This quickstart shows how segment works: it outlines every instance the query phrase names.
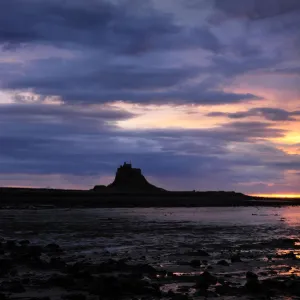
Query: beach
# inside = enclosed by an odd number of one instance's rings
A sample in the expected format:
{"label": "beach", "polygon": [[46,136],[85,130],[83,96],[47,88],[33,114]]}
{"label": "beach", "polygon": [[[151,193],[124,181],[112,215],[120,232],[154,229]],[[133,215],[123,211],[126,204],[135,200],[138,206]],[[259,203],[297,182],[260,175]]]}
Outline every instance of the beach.
{"label": "beach", "polygon": [[300,299],[300,242],[299,238],[300,220],[300,207],[238,207],[178,208],[118,208],[52,209],[0,210],[1,264],[1,292],[4,297],[15,299],[39,299],[46,297],[53,299],[161,299],[248,299],[263,299],[260,297],[273,297],[270,299]]}

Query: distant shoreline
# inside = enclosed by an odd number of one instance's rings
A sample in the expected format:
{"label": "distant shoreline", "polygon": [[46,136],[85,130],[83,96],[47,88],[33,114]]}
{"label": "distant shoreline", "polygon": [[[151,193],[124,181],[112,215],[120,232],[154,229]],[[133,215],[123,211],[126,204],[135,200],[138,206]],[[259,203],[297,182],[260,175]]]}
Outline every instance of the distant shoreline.
{"label": "distant shoreline", "polygon": [[16,188],[2,187],[0,190],[0,208],[9,208],[50,207],[216,207],[245,206],[289,206],[300,205],[300,198],[270,198],[249,196],[241,193],[232,192],[216,191],[199,192],[191,191],[181,191],[175,192],[171,191],[137,192],[111,191],[73,190],[33,188]]}

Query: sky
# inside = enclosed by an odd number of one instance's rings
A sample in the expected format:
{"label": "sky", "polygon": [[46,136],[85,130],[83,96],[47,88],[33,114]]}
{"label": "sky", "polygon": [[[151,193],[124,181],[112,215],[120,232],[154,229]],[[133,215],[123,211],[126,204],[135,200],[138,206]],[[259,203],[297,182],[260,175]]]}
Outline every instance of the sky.
{"label": "sky", "polygon": [[300,194],[300,0],[42,0],[0,0],[0,186],[13,186],[90,189],[96,184],[107,184],[112,181],[117,167],[125,161],[131,161],[134,167],[141,168],[145,176],[154,184],[172,190],[220,190],[235,191],[251,194]]}

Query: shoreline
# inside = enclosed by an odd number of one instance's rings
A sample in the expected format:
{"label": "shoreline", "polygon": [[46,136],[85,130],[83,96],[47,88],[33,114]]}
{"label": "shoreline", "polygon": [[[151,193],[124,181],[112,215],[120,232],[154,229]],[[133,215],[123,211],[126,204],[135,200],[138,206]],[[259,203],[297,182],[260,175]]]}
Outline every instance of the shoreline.
{"label": "shoreline", "polygon": [[26,208],[30,206],[39,207],[51,206],[56,207],[83,207],[87,208],[102,207],[188,207],[220,207],[243,206],[296,206],[300,205],[300,198],[268,198],[249,196],[241,193],[218,191],[197,192],[191,191],[173,192],[169,191],[153,192],[98,191],[88,190],[70,190],[48,189],[20,188],[0,188],[0,208]]}
{"label": "shoreline", "polygon": [[85,300],[114,299],[127,300],[132,299],[155,300],[229,299],[233,300],[287,298],[293,300],[298,299],[300,288],[300,243],[297,219],[284,210],[268,208],[259,212],[254,208],[248,209],[232,209],[203,211],[187,210],[148,210],[132,213],[130,209],[123,211],[100,210],[96,212],[92,210],[83,212],[74,210],[38,211],[0,211],[0,226],[3,230],[0,239],[0,273],[1,299],[8,300],[26,299],[39,300]]}

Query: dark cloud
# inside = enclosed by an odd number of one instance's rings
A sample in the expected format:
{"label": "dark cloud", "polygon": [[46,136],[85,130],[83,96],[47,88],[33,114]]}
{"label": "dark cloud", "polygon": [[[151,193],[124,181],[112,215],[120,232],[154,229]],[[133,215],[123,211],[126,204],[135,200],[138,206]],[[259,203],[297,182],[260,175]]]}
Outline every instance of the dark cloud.
{"label": "dark cloud", "polygon": [[132,117],[137,116],[132,113],[122,110],[116,108],[108,107],[79,106],[55,105],[47,105],[40,103],[42,104],[0,104],[0,116],[3,121],[5,118],[18,119],[26,119],[31,120],[35,118],[41,120],[53,117],[53,118],[74,119],[85,119],[94,120],[113,121],[132,118]]}
{"label": "dark cloud", "polygon": [[300,77],[300,66],[293,66],[295,67],[285,68],[279,68],[272,70],[271,71],[271,72],[276,74],[291,75],[299,75]]}
{"label": "dark cloud", "polygon": [[[37,139],[45,140],[49,144],[53,139],[59,141],[67,137],[69,143],[71,144],[73,139],[76,139],[79,135],[84,141],[84,135],[92,140],[96,136],[100,138],[99,131],[104,130],[108,135],[110,131],[116,128],[116,121],[132,118],[134,115],[131,113],[117,109],[98,107],[63,106],[39,104],[24,104],[20,105],[12,104],[4,104],[0,106],[0,126],[1,148],[4,149],[5,145],[2,139],[9,138],[17,139],[19,138],[37,141]],[[33,151],[32,155],[36,155]]]}
{"label": "dark cloud", "polygon": [[293,117],[300,116],[300,111],[293,111],[289,112],[283,109],[275,108],[271,108],[265,107],[263,108],[254,108],[247,111],[238,112],[234,113],[212,112],[208,114],[208,116],[215,117],[224,116],[233,119],[242,119],[250,117],[261,117],[267,120],[272,121],[293,121],[297,120]]}
{"label": "dark cloud", "polygon": [[134,55],[155,50],[201,47],[208,50],[216,51],[220,50],[220,44],[208,27],[187,30],[174,23],[171,15],[156,10],[149,5],[134,1],[110,1],[94,0],[86,2],[75,0],[60,1],[56,0],[46,0],[42,2],[31,0],[2,0],[0,5],[0,41],[8,47],[34,43],[51,44],[72,48],[72,46],[100,48],[113,52]]}
{"label": "dark cloud", "polygon": [[196,76],[200,71],[195,68],[185,68],[157,67],[151,65],[144,67],[131,64],[122,65],[108,64],[99,57],[93,59],[87,58],[74,60],[48,59],[36,61],[23,70],[24,74],[15,75],[7,81],[3,80],[3,87],[9,89],[36,89],[41,95],[60,95],[60,89],[62,94],[68,90],[74,91],[75,95],[79,87],[81,91],[86,93],[88,99],[88,94],[92,92],[101,94],[101,92],[106,91],[124,91],[132,90],[139,91],[163,88],[168,88],[185,81]]}
{"label": "dark cloud", "polygon": [[139,134],[143,134],[144,137],[151,138],[151,136],[155,136],[157,138],[175,138],[181,136],[186,138],[201,139],[214,139],[225,142],[237,142],[248,141],[253,139],[282,137],[285,133],[285,130],[277,128],[272,127],[272,124],[264,122],[230,122],[232,123],[223,124],[217,127],[210,128],[206,129],[185,129],[159,130],[161,129],[143,131],[139,132],[138,130],[134,132],[127,134],[134,135]]}
{"label": "dark cloud", "polygon": [[230,17],[236,17],[247,18],[251,20],[256,20],[276,17],[277,16],[295,12],[296,11],[300,11],[300,4],[298,0],[262,0],[264,1],[256,0],[249,0],[245,1],[233,0],[214,0],[215,8],[220,11],[224,13]]}
{"label": "dark cloud", "polygon": [[251,74],[257,72],[263,72],[268,71],[279,63],[282,57],[278,56],[272,57],[268,57],[264,55],[244,57],[245,59],[241,60],[234,58],[232,58],[226,55],[221,56],[216,56],[212,58],[212,65],[208,69],[212,72],[216,72],[216,74],[222,75],[226,78],[232,78],[237,77],[240,75]]}
{"label": "dark cloud", "polygon": [[[187,26],[182,22],[176,22],[173,16],[153,8],[151,2],[145,4],[129,1],[104,1],[96,0],[88,2],[74,1],[43,1],[43,3],[32,0],[5,0],[0,3],[6,9],[0,10],[0,43],[7,45],[35,45],[46,44],[81,51],[69,59],[60,59],[54,58],[31,61],[25,65],[19,65],[15,63],[2,64],[2,68],[0,84],[3,89],[32,91],[41,97],[55,96],[67,103],[106,103],[120,100],[133,103],[178,104],[192,103],[209,105],[244,102],[261,99],[259,95],[248,93],[237,93],[223,92],[223,88],[234,78],[241,74],[263,70],[274,67],[282,58],[264,55],[262,46],[252,44],[244,37],[238,37],[229,44],[223,43],[213,32],[212,28],[204,22],[198,25]],[[202,49],[209,50],[211,54],[219,54],[210,57],[210,64],[206,66],[176,66],[168,61],[169,52],[183,51],[185,49]]]}
{"label": "dark cloud", "polygon": [[10,91],[19,90],[29,90],[42,97],[55,96],[68,103],[106,103],[120,100],[133,103],[148,103],[163,104],[168,103],[183,104],[187,103],[210,104],[236,103],[262,99],[261,97],[248,93],[231,93],[211,88],[215,84],[213,80],[200,82],[199,84],[189,85],[188,80],[197,78],[197,75],[206,73],[208,70],[191,67],[182,68],[150,66],[145,67],[141,66],[108,64],[101,59],[101,65],[97,65],[93,59],[88,59],[64,61],[59,59],[53,59],[39,60],[24,68],[22,72],[17,74],[13,71],[7,73],[6,77],[2,81],[2,88]]}
{"label": "dark cloud", "polygon": [[279,169],[283,169],[294,170],[299,171],[300,169],[300,155],[293,155],[288,159],[287,159],[284,161],[277,161],[272,164],[275,167]]}

